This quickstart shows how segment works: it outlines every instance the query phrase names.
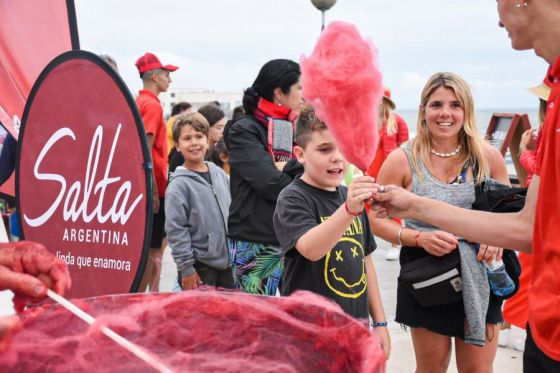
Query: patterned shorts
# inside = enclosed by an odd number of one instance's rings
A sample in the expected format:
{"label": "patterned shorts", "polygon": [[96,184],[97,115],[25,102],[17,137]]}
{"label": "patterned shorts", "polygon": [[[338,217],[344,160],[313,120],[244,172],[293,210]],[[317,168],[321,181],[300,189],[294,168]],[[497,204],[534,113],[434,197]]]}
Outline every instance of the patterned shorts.
{"label": "patterned shorts", "polygon": [[283,259],[280,248],[270,245],[228,239],[228,243],[235,286],[247,293],[265,295],[275,295],[279,286],[284,266]]}

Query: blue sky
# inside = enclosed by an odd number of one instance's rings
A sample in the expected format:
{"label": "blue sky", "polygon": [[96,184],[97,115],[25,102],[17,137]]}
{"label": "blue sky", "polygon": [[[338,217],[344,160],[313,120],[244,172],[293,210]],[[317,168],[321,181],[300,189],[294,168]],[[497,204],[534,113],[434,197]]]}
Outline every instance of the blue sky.
{"label": "blue sky", "polygon": [[[310,54],[320,32],[320,12],[313,7],[310,0],[166,0],[158,2],[145,0],[97,1],[76,0],[78,26],[82,48],[96,53],[109,53],[116,58],[123,77],[133,93],[141,87],[134,65],[135,59],[147,51],[155,52],[163,62],[179,65],[181,69],[172,74],[174,87],[201,88],[218,91],[239,91],[251,84],[263,63],[274,58],[289,58],[297,61],[302,54]],[[513,51],[506,30],[499,28],[495,1],[491,0],[406,0],[392,1],[370,0],[338,0],[335,6],[327,12],[327,21],[340,20],[354,23],[365,37],[370,38],[378,48],[385,84],[391,87],[397,105],[401,108],[417,108],[421,89],[429,76],[436,71],[451,71],[463,76],[472,86],[477,108],[531,108],[537,106],[537,99],[527,93],[526,88],[540,83],[547,65],[531,51]]]}

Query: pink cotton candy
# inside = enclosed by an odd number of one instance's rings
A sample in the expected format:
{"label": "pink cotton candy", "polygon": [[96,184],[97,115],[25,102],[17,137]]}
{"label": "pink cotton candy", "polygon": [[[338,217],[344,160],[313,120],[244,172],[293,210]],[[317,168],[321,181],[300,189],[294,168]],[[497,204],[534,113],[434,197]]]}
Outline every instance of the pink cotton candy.
{"label": "pink cotton candy", "polygon": [[333,134],[345,159],[365,172],[372,162],[376,151],[378,139],[377,123],[378,107],[383,95],[382,75],[377,65],[377,50],[371,41],[364,40],[355,26],[345,22],[337,21],[331,23],[322,33],[310,57],[301,56],[300,62],[302,69],[303,96],[315,109],[318,117],[325,122]]}
{"label": "pink cotton candy", "polygon": [[173,293],[150,293],[100,296],[74,302],[97,319],[91,327],[59,305],[45,305],[21,313],[22,328],[14,337],[7,350],[0,353],[0,372],[25,373],[41,372],[62,373],[83,371],[101,373],[124,372],[154,372],[145,363],[99,332],[100,327],[106,326],[151,354],[175,372],[217,372],[221,373],[247,371],[266,372],[302,372],[311,371],[345,373],[367,373],[384,371],[385,358],[378,336],[370,332],[366,322],[353,319],[331,300],[309,292],[297,292],[288,297],[260,296],[234,292],[219,292],[209,288]]}

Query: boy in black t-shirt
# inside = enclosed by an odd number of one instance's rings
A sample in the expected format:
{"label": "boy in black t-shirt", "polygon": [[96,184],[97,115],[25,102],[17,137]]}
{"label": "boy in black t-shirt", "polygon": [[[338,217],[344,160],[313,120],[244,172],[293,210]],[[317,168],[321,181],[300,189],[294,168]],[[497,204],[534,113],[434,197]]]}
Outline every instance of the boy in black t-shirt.
{"label": "boy in black t-shirt", "polygon": [[390,341],[371,254],[376,247],[367,217],[363,212],[365,200],[369,199],[375,191],[374,179],[368,176],[362,176],[355,178],[348,189],[340,185],[345,174],[348,164],[340,152],[330,131],[316,116],[312,107],[308,107],[300,113],[297,125],[295,154],[304,167],[304,174],[280,192],[273,220],[276,233],[284,253],[285,269],[282,280],[281,295],[288,295],[297,290],[308,290],[334,300],[349,314],[357,318],[366,319],[369,315],[374,320],[372,324],[382,339],[382,346],[388,358],[390,349]]}

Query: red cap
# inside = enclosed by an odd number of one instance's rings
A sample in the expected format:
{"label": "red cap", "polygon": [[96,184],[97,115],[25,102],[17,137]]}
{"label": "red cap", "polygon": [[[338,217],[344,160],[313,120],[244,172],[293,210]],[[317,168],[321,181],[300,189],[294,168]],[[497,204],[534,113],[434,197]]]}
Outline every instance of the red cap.
{"label": "red cap", "polygon": [[385,87],[384,88],[383,97],[388,98],[386,99],[391,99],[391,92],[389,88]]}
{"label": "red cap", "polygon": [[389,88],[385,87],[384,86],[383,98],[387,100],[392,108],[394,110],[396,106],[392,100],[391,97],[391,92]]}
{"label": "red cap", "polygon": [[137,60],[135,64],[138,69],[139,73],[142,74],[148,71],[159,69],[164,69],[172,72],[177,70],[179,67],[172,65],[162,65],[158,58],[154,54],[147,52]]}

